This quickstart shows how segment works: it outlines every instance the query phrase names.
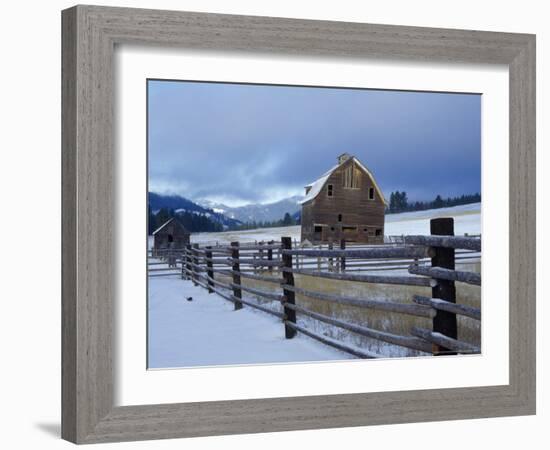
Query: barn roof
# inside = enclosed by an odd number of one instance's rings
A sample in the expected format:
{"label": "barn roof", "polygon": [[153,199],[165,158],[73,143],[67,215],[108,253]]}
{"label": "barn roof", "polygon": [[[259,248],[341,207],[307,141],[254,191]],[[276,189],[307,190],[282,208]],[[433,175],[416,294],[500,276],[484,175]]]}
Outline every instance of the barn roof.
{"label": "barn roof", "polygon": [[177,220],[175,218],[171,218],[154,231],[153,232],[152,234],[154,235],[161,231],[164,228],[169,224],[172,222],[176,223],[185,233],[189,233],[185,227]]}
{"label": "barn roof", "polygon": [[315,198],[319,193],[322,189],[325,183],[330,176],[339,166],[337,164],[315,181],[305,186],[306,187],[311,187],[308,193],[305,197],[300,203],[303,204]]}
{"label": "barn roof", "polygon": [[361,163],[355,156],[351,156],[348,160],[345,161],[340,164],[337,164],[315,181],[305,186],[306,187],[311,187],[305,198],[299,203],[304,204],[316,198],[323,188],[327,181],[330,176],[336,169],[342,165],[347,163],[347,161],[352,160],[370,177],[378,194],[385,204],[387,204],[385,198],[374,177],[368,168]]}

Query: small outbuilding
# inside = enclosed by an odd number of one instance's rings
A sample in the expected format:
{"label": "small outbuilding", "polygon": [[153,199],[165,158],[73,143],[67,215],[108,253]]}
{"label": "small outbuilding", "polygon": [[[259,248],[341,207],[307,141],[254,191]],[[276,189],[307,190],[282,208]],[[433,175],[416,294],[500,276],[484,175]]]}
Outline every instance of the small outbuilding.
{"label": "small outbuilding", "polygon": [[301,241],[307,240],[313,243],[338,242],[343,239],[348,242],[371,243],[383,243],[386,200],[371,171],[354,156],[344,153],[338,157],[338,163],[318,179],[305,187],[305,197],[302,202],[301,229]]}
{"label": "small outbuilding", "polygon": [[155,251],[165,249],[181,249],[190,242],[190,233],[176,218],[171,218],[152,233],[154,241],[153,247]]}

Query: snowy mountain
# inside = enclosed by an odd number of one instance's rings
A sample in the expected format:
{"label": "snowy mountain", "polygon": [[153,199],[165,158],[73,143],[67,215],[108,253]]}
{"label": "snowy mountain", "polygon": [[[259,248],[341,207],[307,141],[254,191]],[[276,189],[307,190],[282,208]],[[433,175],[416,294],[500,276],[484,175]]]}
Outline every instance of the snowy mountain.
{"label": "snowy mountain", "polygon": [[162,209],[172,210],[177,214],[189,213],[204,216],[214,222],[219,223],[225,228],[229,228],[236,227],[242,223],[238,220],[237,220],[211,208],[202,206],[186,198],[176,195],[163,195],[151,192],[149,192],[148,199],[150,208],[153,214],[157,214]]}
{"label": "snowy mountain", "polygon": [[303,196],[294,196],[276,202],[264,204],[250,204],[238,207],[232,207],[219,203],[211,202],[207,200],[198,202],[204,207],[208,208],[216,212],[223,214],[228,217],[243,222],[262,222],[279,220],[283,218],[286,212],[295,217],[300,214],[301,208],[299,201],[303,199]]}
{"label": "snowy mountain", "polygon": [[149,194],[149,206],[153,214],[157,214],[162,209],[172,210],[177,214],[189,213],[206,216],[213,221],[220,223],[226,228],[233,228],[243,223],[258,222],[270,222],[283,219],[284,215],[288,212],[295,220],[300,218],[301,206],[299,202],[304,197],[300,196],[294,196],[276,202],[264,204],[250,204],[238,207],[231,207],[226,205],[205,200],[199,202],[195,202],[178,195],[163,195],[151,192]]}

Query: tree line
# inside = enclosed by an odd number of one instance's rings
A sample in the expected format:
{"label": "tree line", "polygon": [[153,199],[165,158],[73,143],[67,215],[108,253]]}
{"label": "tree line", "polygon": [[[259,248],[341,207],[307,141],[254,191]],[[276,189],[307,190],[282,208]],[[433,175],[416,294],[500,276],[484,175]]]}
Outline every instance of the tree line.
{"label": "tree line", "polygon": [[246,230],[260,228],[267,228],[299,225],[300,221],[299,217],[294,217],[287,212],[282,219],[271,221],[253,221],[229,225],[225,227],[222,223],[213,219],[204,213],[192,212],[177,212],[171,208],[161,208],[155,215],[149,205],[148,210],[148,232],[150,236],[158,228],[172,218],[176,218],[189,232],[213,232]]}
{"label": "tree line", "polygon": [[268,228],[289,226],[296,225],[300,225],[300,219],[292,216],[287,212],[282,219],[273,221],[254,221],[246,222],[231,229],[236,230],[246,230],[260,228]]}
{"label": "tree line", "polygon": [[411,211],[416,211],[449,207],[467,204],[481,202],[481,194],[479,193],[443,198],[438,194],[433,201],[421,201],[409,202],[406,191],[396,191],[391,193],[389,206],[387,208],[387,213],[397,213]]}
{"label": "tree line", "polygon": [[148,233],[150,235],[158,228],[172,218],[176,218],[189,232],[215,232],[224,231],[223,225],[217,221],[213,220],[204,213],[180,212],[176,213],[174,209],[161,208],[155,215],[150,207],[148,209]]}

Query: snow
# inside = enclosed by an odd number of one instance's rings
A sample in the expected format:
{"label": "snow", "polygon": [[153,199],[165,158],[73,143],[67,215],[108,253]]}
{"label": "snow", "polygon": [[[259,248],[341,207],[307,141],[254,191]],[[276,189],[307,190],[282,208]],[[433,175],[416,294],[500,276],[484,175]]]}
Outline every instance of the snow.
{"label": "snow", "polygon": [[188,210],[185,208],[181,208],[174,210],[176,211],[174,212],[179,214],[188,212],[192,214],[199,215],[203,215],[207,217],[211,217],[211,215],[209,212],[205,212],[193,210]]}
{"label": "snow", "polygon": [[481,209],[481,202],[450,207],[435,209],[408,212],[396,214],[386,214],[386,222],[395,218],[399,220],[421,219],[447,216],[451,215],[451,216],[469,213],[479,213]]}
{"label": "snow", "polygon": [[[340,165],[339,163],[324,174],[318,179],[312,183],[305,186],[306,187],[312,187],[304,199],[299,202],[301,205],[315,198],[319,194],[323,187],[325,183],[330,176]],[[385,198],[376,181],[374,177],[368,168],[359,161],[356,157],[352,157],[353,161],[368,175],[373,183],[376,190],[377,190],[378,194],[385,204],[387,204]]]}
{"label": "snow", "polygon": [[[284,339],[284,327],[280,320],[265,313],[244,306],[242,310],[234,311],[233,304],[214,294],[208,294],[206,290],[178,277],[169,277],[149,278],[148,331],[148,368],[165,368],[222,365],[262,364],[340,360],[350,359],[354,357],[299,334],[294,339]],[[192,297],[194,301],[187,301],[186,297]]]}
{"label": "snow", "polygon": [[[430,219],[440,217],[453,217],[455,221],[455,234],[460,235],[481,233],[481,203],[475,203],[461,206],[396,214],[385,214],[385,236],[395,236],[417,234],[430,234]],[[202,244],[216,244],[227,244],[233,241],[238,241],[242,243],[248,243],[258,241],[280,241],[281,237],[288,236],[300,241],[301,227],[297,226],[281,227],[210,233],[191,233],[191,242]]]}
{"label": "snow", "polygon": [[152,234],[154,235],[160,231],[166,226],[174,220],[175,219],[171,218],[155,230]]}
{"label": "snow", "polygon": [[481,203],[474,203],[472,204],[462,205],[453,207],[395,214],[387,214],[385,217],[385,229],[384,231],[386,236],[419,234],[430,235],[430,219],[441,217],[453,217],[454,221],[455,235],[474,234],[481,234]]}
{"label": "snow", "polygon": [[220,244],[228,244],[234,241],[238,241],[241,243],[253,243],[257,241],[280,241],[282,236],[289,236],[298,240],[300,239],[300,226],[291,226],[287,227],[263,228],[257,229],[219,232],[201,233],[192,233],[190,238],[192,243],[198,243],[202,245],[219,243]]}
{"label": "snow", "polygon": [[[233,304],[214,294],[208,294],[204,288],[195,286],[190,282],[181,279],[179,275],[164,277],[149,277],[149,338],[149,368],[194,367],[198,366],[284,363],[349,359],[353,357],[300,334],[291,340],[284,339],[284,327],[279,319],[246,306],[242,310],[234,311]],[[385,235],[429,234],[429,220],[436,217],[455,217],[455,234],[479,234],[481,230],[481,204],[477,203],[450,208],[386,215]],[[232,241],[246,242],[278,240],[284,235],[300,240],[300,226],[284,227],[212,233],[195,233],[190,236],[193,243],[227,244]],[[384,350],[384,354],[397,351],[389,345]],[[324,334],[327,330],[317,326],[314,331]],[[301,324],[310,330],[310,322]],[[194,301],[188,302],[185,298],[192,296]],[[407,275],[406,269],[398,272]],[[404,356],[397,353],[393,356]]]}
{"label": "snow", "polygon": [[298,203],[303,204],[315,198],[319,193],[323,187],[327,179],[328,179],[335,169],[339,167],[339,164],[333,167],[322,176],[318,179],[305,187],[311,187],[305,198]]}
{"label": "snow", "polygon": [[[460,235],[481,233],[481,203],[462,205],[454,207],[396,214],[385,214],[385,236],[397,236],[411,234],[430,234],[430,219],[438,217],[453,217],[455,221],[455,234]],[[256,241],[279,241],[284,236],[289,236],[298,241],[300,240],[301,228],[297,226],[266,228],[247,230],[201,233],[191,233],[191,243],[208,244],[228,244],[233,241],[238,241],[242,243],[252,243]]]}

